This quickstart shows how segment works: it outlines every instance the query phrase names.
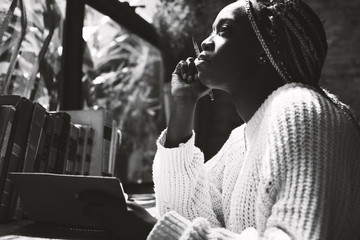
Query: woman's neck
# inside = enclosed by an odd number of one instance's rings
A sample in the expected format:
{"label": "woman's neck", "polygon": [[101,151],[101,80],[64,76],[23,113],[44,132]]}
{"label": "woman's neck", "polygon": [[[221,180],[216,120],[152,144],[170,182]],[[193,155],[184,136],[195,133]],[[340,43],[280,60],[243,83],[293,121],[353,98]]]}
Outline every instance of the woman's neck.
{"label": "woman's neck", "polygon": [[254,84],[249,85],[247,88],[241,91],[237,92],[230,93],[232,97],[237,112],[244,122],[248,122],[252,117],[255,113],[265,101],[270,94],[284,84],[279,78],[273,78],[263,78],[259,81],[254,81]]}

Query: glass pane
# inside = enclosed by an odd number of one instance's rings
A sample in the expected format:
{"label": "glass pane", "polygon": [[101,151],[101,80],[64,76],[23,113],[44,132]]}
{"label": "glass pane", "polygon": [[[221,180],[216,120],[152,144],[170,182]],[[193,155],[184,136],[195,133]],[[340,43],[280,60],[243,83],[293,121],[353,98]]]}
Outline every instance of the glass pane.
{"label": "glass pane", "polygon": [[120,176],[124,182],[151,182],[151,172],[152,162],[155,151],[155,141],[164,126],[164,116],[161,104],[162,72],[162,60],[160,51],[138,36],[132,33],[108,17],[86,5],[85,12],[83,35],[86,45],[84,53],[83,69],[84,75],[82,79],[85,97],[85,107],[93,109],[104,108],[112,110],[118,127],[122,132],[123,138],[116,164],[116,175]]}
{"label": "glass pane", "polygon": [[[11,59],[12,54],[14,53],[21,34],[21,19],[22,13],[19,2],[10,19],[0,46],[0,73],[1,93],[18,94],[39,102],[49,110],[56,110],[58,103],[58,87],[60,67],[60,59],[62,51],[62,30],[66,0],[23,0],[27,25],[24,39],[22,40],[20,49],[12,76],[6,84],[5,80]],[[12,2],[11,0],[5,0],[0,6],[0,19],[4,19]],[[3,91],[6,86],[7,92]]]}

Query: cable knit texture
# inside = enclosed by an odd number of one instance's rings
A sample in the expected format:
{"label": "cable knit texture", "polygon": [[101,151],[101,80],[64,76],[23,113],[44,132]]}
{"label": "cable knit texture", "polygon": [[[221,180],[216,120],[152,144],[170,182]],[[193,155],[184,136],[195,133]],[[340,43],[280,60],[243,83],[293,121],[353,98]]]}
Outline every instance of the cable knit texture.
{"label": "cable knit texture", "polygon": [[360,141],[356,130],[345,114],[325,98],[308,86],[296,83],[292,83],[283,86],[272,93],[257,111],[248,123],[233,130],[225,144],[215,156],[204,164],[203,154],[194,144],[194,133],[190,140],[174,148],[164,148],[166,130],[162,133],[157,142],[158,149],[154,160],[153,169],[157,206],[161,217],[147,239],[336,239],[359,239],[360,223]]}

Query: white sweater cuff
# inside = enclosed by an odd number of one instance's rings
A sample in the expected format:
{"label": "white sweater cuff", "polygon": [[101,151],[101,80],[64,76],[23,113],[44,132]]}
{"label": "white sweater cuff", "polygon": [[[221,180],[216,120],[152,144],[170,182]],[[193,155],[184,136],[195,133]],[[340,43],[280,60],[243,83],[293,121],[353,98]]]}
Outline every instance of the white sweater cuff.
{"label": "white sweater cuff", "polygon": [[170,148],[163,147],[166,139],[167,129],[165,129],[160,135],[156,143],[158,151],[157,152],[160,158],[158,159],[163,159],[162,164],[164,168],[171,167],[171,169],[179,169],[177,168],[183,169],[184,163],[194,165],[193,158],[195,152],[200,152],[195,145],[195,133],[196,132],[192,131],[192,135],[188,141],[184,143],[180,143],[178,147]]}
{"label": "white sweater cuff", "polygon": [[191,223],[190,221],[183,217],[181,215],[174,211],[170,211],[162,216],[158,221],[152,230],[147,238],[149,240],[163,240],[161,239],[168,240],[177,240],[182,236],[184,232],[188,227]]}

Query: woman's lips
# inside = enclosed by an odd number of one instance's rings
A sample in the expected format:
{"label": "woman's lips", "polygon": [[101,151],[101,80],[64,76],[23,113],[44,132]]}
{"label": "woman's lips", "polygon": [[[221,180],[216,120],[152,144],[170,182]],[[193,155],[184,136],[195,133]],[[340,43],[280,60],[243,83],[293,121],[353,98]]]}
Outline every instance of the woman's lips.
{"label": "woman's lips", "polygon": [[210,63],[211,61],[211,57],[208,55],[206,55],[202,53],[200,54],[199,54],[197,58],[195,60],[195,64],[197,65],[201,63]]}
{"label": "woman's lips", "polygon": [[202,53],[196,58],[200,61],[211,62],[211,57]]}

